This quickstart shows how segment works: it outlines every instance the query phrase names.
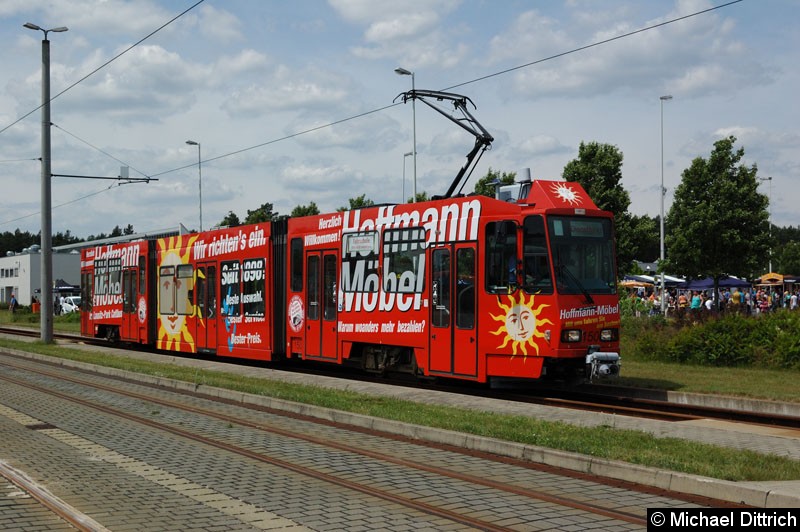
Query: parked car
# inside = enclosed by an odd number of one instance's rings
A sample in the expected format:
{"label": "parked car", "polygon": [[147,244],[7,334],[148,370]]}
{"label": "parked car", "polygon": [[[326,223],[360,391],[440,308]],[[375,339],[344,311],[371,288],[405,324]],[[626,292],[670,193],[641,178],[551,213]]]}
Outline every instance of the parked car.
{"label": "parked car", "polygon": [[80,296],[66,296],[61,305],[61,313],[64,314],[72,312],[79,312],[81,300]]}

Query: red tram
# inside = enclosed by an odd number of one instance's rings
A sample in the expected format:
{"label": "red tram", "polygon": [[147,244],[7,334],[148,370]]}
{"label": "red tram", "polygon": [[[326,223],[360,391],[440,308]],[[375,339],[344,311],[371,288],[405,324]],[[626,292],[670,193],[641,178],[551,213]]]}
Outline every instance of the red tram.
{"label": "red tram", "polygon": [[482,382],[514,379],[595,377],[619,373],[619,305],[617,293],[612,214],[598,209],[578,183],[540,180],[514,185],[522,190],[515,203],[476,195],[417,203],[380,206],[163,238],[85,248],[82,253],[82,335],[152,345],[162,350],[277,361],[289,357],[356,365],[367,371],[405,371],[422,376],[438,376]]}
{"label": "red tram", "polygon": [[[82,335],[150,345],[162,350],[264,360],[295,358],[351,365],[373,372],[402,371],[425,377],[433,376],[493,383],[510,380],[595,378],[619,374],[619,317],[612,213],[599,210],[579,183],[535,180],[499,188],[497,198],[453,194],[469,168],[494,139],[467,111],[468,98],[450,93],[414,90],[403,94],[404,100],[419,99],[477,137],[472,151],[444,197],[418,203],[379,206],[176,236],[92,247],[82,250]],[[464,118],[456,119],[434,106],[430,101],[451,101]]]}

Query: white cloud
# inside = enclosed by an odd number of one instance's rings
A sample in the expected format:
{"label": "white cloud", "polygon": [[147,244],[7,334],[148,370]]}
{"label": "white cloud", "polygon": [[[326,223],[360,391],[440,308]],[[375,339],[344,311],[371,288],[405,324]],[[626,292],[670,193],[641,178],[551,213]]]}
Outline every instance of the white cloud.
{"label": "white cloud", "polygon": [[227,42],[244,40],[242,33],[242,23],[239,18],[224,9],[220,9],[208,4],[203,4],[200,8],[200,30],[202,35],[209,37],[213,40]]}

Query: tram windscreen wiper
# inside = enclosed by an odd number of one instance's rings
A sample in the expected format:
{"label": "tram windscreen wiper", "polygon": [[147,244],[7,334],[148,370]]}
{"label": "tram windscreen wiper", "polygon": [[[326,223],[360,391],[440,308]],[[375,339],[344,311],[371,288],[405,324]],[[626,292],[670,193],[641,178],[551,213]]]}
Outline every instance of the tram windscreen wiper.
{"label": "tram windscreen wiper", "polygon": [[559,255],[559,260],[556,268],[559,276],[567,278],[571,280],[575,287],[579,289],[586,299],[589,304],[594,304],[593,299],[588,291],[579,280],[560,259]]}

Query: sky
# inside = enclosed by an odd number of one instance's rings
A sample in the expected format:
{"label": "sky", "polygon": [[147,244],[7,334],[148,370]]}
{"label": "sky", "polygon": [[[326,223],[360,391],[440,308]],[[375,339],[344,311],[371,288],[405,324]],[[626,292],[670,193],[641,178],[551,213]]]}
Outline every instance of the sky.
{"label": "sky", "polygon": [[132,225],[138,233],[183,226],[194,229],[209,229],[232,211],[240,217],[268,202],[281,214],[314,201],[322,212],[334,211],[362,194],[376,203],[397,203],[412,195],[414,180],[414,135],[416,131],[416,188],[431,195],[445,193],[473,145],[474,137],[421,102],[403,104],[396,96],[411,88],[412,78],[394,73],[397,66],[413,72],[414,88],[459,93],[475,103],[470,112],[495,139],[464,189],[469,191],[488,170],[518,173],[528,167],[534,179],[560,180],[564,166],[577,157],[581,141],[614,144],[623,153],[622,185],[630,193],[632,214],[659,216],[662,175],[667,213],[682,173],[696,157],[709,158],[715,141],[733,134],[745,152],[744,164],[757,166],[761,192],[769,196],[771,221],[778,226],[800,226],[800,105],[796,104],[800,85],[800,3],[796,0],[745,0],[727,5],[727,0],[393,0],[205,0],[0,0],[0,232],[41,230],[42,32],[22,27],[27,21],[46,29],[67,26],[68,32],[50,33],[52,174],[116,178],[126,165],[132,178],[153,178],[149,183],[53,176],[52,181],[52,230],[83,238]]}

